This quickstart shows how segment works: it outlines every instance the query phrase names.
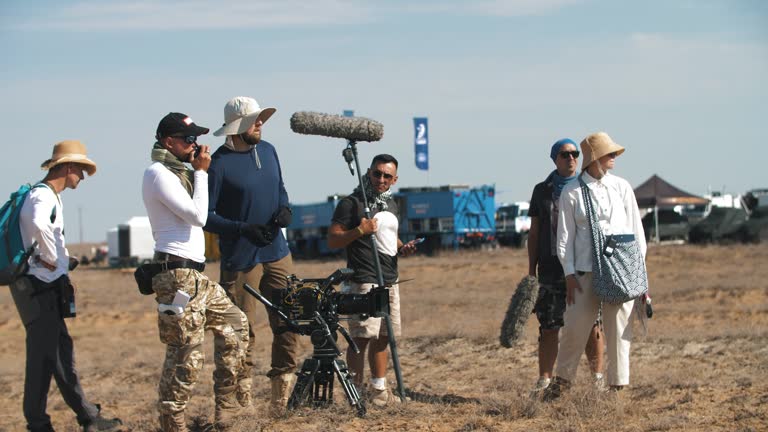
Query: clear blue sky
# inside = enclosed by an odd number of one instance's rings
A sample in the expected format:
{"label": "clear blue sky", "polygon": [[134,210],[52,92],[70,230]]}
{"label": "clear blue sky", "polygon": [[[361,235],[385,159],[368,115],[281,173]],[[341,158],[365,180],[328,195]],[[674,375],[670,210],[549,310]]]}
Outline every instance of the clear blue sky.
{"label": "clear blue sky", "polygon": [[[554,166],[548,156],[550,144],[567,135],[578,142],[589,133],[604,130],[628,150],[618,161],[615,172],[636,186],[655,173],[691,193],[704,194],[710,188],[735,193],[768,185],[764,140],[768,94],[768,2],[757,0],[623,0],[395,1],[295,0],[163,1],[37,1],[5,0],[0,5],[0,118],[3,131],[4,168],[0,172],[0,195],[3,199],[21,183],[41,179],[40,163],[49,157],[54,143],[64,139],[81,139],[98,165],[97,175],[63,195],[69,242],[79,241],[78,208],[83,211],[85,241],[105,241],[107,229],[145,212],[139,188],[158,120],[171,110],[187,113],[199,124],[215,129],[223,122],[223,104],[233,96],[246,95],[278,110],[264,128],[264,138],[277,146],[289,195],[294,203],[317,202],[334,193],[347,193],[356,185],[341,156],[345,141],[293,134],[289,127],[290,114],[301,109],[340,114],[345,108],[385,124],[383,141],[358,145],[365,164],[375,153],[390,152],[401,160],[399,186],[496,183],[499,201],[529,200],[531,190]],[[430,172],[419,171],[414,166],[412,117],[428,116],[430,128]],[[201,141],[217,148],[223,141],[209,135]]]}

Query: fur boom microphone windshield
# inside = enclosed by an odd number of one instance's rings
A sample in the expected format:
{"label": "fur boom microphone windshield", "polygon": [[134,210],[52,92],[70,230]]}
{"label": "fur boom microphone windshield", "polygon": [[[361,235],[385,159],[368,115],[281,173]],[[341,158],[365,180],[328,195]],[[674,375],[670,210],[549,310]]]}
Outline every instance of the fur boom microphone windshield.
{"label": "fur boom microphone windshield", "polygon": [[383,124],[363,117],[346,117],[338,115],[326,114],[314,112],[301,111],[293,114],[290,120],[290,126],[293,131],[300,134],[311,135],[317,135],[335,138],[343,138],[352,141],[367,141],[369,142],[381,140],[383,136]]}
{"label": "fur boom microphone windshield", "polygon": [[532,312],[538,297],[539,287],[537,279],[527,274],[520,282],[512,298],[501,327],[500,343],[503,347],[510,348],[514,346],[523,333],[527,321]]}

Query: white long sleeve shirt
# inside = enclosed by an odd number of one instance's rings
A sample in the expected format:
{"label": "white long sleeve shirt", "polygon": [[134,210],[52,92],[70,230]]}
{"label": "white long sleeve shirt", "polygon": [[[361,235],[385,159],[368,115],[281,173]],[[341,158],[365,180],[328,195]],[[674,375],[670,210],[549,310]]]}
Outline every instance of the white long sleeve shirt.
{"label": "white long sleeve shirt", "polygon": [[[29,260],[29,270],[27,274],[35,277],[44,282],[51,282],[68,273],[69,255],[65,246],[63,206],[58,196],[50,187],[34,187],[29,193],[22,206],[20,214],[20,228],[22,240],[25,248],[29,248],[34,241],[38,242],[37,249]],[[45,262],[55,266],[55,270],[50,270],[34,259],[37,254]],[[56,215],[52,222],[52,215]]]}
{"label": "white long sleeve shirt", "polygon": [[[626,180],[608,173],[599,181],[584,171],[583,179],[589,189],[599,224],[605,235],[618,234],[634,234],[644,257],[646,253],[646,241],[636,200],[632,187]],[[577,180],[566,185],[561,194],[559,202],[559,216],[557,238],[557,254],[566,275],[573,274],[577,271],[591,272],[593,263],[592,240],[589,221],[584,203],[581,183]]]}
{"label": "white long sleeve shirt", "polygon": [[155,162],[147,168],[144,174],[142,189],[143,199],[150,222],[155,242],[155,251],[168,253],[198,262],[205,262],[205,242],[202,228],[206,223],[208,212],[208,176],[206,172],[201,170],[194,170],[194,189],[192,198],[176,175],[159,162]]}

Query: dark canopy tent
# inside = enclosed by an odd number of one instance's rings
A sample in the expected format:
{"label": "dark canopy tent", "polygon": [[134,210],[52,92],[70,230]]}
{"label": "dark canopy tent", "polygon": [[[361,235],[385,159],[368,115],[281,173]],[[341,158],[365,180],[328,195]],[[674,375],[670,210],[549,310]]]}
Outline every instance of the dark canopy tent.
{"label": "dark canopy tent", "polygon": [[656,241],[659,242],[658,233],[658,207],[671,207],[677,205],[696,205],[707,204],[710,200],[686,192],[670,184],[655,174],[646,181],[633,190],[634,191],[639,208],[654,208],[654,220],[656,235]]}
{"label": "dark canopy tent", "polygon": [[681,204],[692,204],[694,205],[707,204],[710,200],[686,192],[670,184],[655,174],[635,189],[634,191],[639,208],[662,207],[669,207]]}

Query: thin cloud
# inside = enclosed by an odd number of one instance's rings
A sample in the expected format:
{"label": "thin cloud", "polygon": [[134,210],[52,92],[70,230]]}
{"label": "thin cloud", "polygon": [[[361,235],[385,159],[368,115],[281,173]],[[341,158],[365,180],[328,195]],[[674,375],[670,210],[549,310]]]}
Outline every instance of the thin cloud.
{"label": "thin cloud", "polygon": [[406,7],[405,9],[419,13],[439,13],[463,16],[463,15],[511,17],[545,15],[556,12],[564,8],[585,2],[587,0],[483,0],[470,2],[464,1],[440,1],[428,4],[421,3]]}
{"label": "thin cloud", "polygon": [[322,25],[346,22],[361,22],[371,18],[371,9],[365,5],[343,0],[319,0],[308,2],[296,0],[240,1],[217,2],[176,0],[165,2],[83,2],[53,10],[45,16],[22,22],[16,28],[24,30],[109,31],[144,30],[204,30],[217,29],[297,27]]}
{"label": "thin cloud", "polygon": [[46,15],[21,21],[13,27],[20,30],[103,31],[160,30],[166,31],[253,28],[276,28],[311,27],[335,24],[363,23],[373,21],[387,15],[408,14],[429,14],[491,16],[506,17],[548,14],[569,6],[583,2],[586,0],[487,0],[471,2],[450,0],[413,4],[406,2],[394,2],[382,3],[371,1],[333,0],[262,0],[258,1],[232,0],[225,2],[214,2],[198,0],[187,1],[177,0],[161,2],[142,1],[136,2],[119,0],[111,2],[85,1],[49,10]]}

